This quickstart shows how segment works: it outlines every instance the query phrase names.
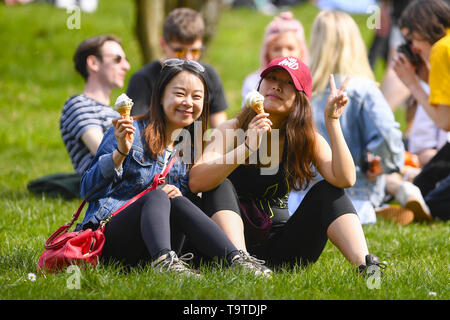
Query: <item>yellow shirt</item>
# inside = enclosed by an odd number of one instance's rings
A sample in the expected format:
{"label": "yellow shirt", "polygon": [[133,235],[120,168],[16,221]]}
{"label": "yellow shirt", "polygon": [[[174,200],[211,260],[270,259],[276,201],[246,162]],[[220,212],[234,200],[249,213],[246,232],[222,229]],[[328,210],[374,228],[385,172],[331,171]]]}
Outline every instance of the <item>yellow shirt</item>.
{"label": "yellow shirt", "polygon": [[450,106],[450,27],[446,31],[446,35],[434,44],[431,49],[430,58],[430,69],[429,80],[430,92],[429,101],[431,105],[435,105],[442,104]]}

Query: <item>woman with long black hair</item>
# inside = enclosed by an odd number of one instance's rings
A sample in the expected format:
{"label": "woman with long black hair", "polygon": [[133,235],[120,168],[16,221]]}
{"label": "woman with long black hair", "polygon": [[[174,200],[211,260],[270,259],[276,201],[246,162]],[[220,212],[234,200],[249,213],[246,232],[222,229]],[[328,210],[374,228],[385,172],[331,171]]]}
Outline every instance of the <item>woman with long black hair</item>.
{"label": "woman with long black hair", "polygon": [[[369,254],[364,234],[360,222],[353,206],[343,189],[354,185],[356,177],[354,163],[343,136],[339,121],[348,99],[344,90],[349,79],[345,80],[339,90],[335,86],[333,76],[329,76],[331,89],[324,115],[330,141],[330,146],[315,128],[309,101],[312,91],[312,79],[308,67],[296,57],[281,57],[273,60],[262,72],[258,91],[263,96],[265,112],[257,114],[251,108],[246,108],[235,118],[224,123],[212,135],[216,137],[205,149],[202,159],[195,164],[190,172],[189,186],[193,192],[203,192],[204,201],[210,205],[205,210],[239,249],[266,261],[271,266],[315,263],[329,238],[352,264],[363,270],[368,266],[380,264],[377,257]],[[300,189],[308,184],[314,176],[314,166],[324,179],[311,188],[294,214],[290,217],[285,198],[290,189]],[[227,139],[232,131],[244,131],[246,135],[237,135],[236,139]],[[261,161],[263,154],[271,155],[269,164]],[[255,154],[259,155],[255,164],[251,160]]]}
{"label": "woman with long black hair", "polygon": [[184,234],[197,249],[206,256],[223,258],[232,265],[259,275],[270,275],[270,271],[258,261],[247,258],[235,247],[213,221],[208,218],[200,209],[184,196],[189,193],[188,182],[189,162],[177,153],[188,140],[177,143],[179,134],[200,118],[202,122],[202,134],[205,130],[208,112],[208,88],[203,74],[205,69],[195,61],[176,59],[170,59],[165,61],[156,85],[149,110],[147,114],[134,120],[123,117],[113,120],[114,127],[107,132],[90,167],[82,177],[81,186],[81,196],[90,203],[84,219],[79,228],[96,228],[127,201],[153,183],[155,175],[161,173],[174,157],[178,156],[166,177],[166,184],[145,194],[118,214],[110,219],[105,228],[105,244],[102,255],[104,261],[114,260],[132,266],[142,263],[151,262],[155,269],[183,275],[198,275],[184,261],[187,256],[178,257],[173,248],[181,246],[177,241]]}

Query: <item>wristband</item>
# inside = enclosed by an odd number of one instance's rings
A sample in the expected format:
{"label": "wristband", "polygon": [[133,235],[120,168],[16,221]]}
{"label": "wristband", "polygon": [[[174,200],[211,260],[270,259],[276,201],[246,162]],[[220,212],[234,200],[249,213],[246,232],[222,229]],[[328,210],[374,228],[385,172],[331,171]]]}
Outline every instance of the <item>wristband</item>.
{"label": "wristband", "polygon": [[118,148],[117,146],[116,149],[120,155],[124,156],[125,157],[129,156],[127,155],[129,154],[122,153]]}

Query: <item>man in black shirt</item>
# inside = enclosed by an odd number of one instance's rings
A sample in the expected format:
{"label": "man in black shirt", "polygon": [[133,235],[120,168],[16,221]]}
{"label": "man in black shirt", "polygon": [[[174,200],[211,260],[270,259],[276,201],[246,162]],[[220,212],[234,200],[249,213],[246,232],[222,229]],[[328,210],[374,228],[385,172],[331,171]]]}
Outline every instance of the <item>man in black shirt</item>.
{"label": "man in black shirt", "polygon": [[[139,70],[131,77],[127,91],[127,95],[135,102],[131,112],[133,116],[144,114],[148,109],[150,102],[154,84],[162,67],[162,62],[167,59],[176,58],[199,61],[203,48],[204,22],[200,13],[188,8],[177,8],[170,13],[165,20],[163,27],[163,36],[161,40],[161,46],[164,52],[164,56],[160,60],[152,61]],[[221,80],[219,76],[212,66],[201,63],[205,68],[205,76],[210,92],[210,114],[209,123],[212,128],[216,127],[226,120],[226,113],[225,111],[228,107]]]}

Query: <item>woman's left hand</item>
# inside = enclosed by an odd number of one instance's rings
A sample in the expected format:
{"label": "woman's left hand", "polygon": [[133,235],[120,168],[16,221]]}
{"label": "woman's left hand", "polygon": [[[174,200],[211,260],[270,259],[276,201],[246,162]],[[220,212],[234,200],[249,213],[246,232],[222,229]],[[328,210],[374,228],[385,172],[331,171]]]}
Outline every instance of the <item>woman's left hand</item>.
{"label": "woman's left hand", "polygon": [[168,196],[168,197],[172,199],[173,198],[180,196],[182,196],[182,194],[179,189],[175,186],[173,185],[167,184],[163,186],[162,189]]}
{"label": "woman's left hand", "polygon": [[325,120],[333,119],[338,120],[341,116],[343,112],[348,101],[347,95],[344,91],[349,82],[351,78],[350,75],[346,77],[341,86],[340,89],[336,89],[335,80],[334,82],[334,77],[332,74],[329,76],[330,86],[330,94],[328,98],[327,103],[325,110]]}
{"label": "woman's left hand", "polygon": [[404,54],[398,53],[393,59],[393,68],[395,72],[398,77],[408,89],[412,87],[415,83],[419,82],[416,73],[416,71],[413,65],[409,61]]}

